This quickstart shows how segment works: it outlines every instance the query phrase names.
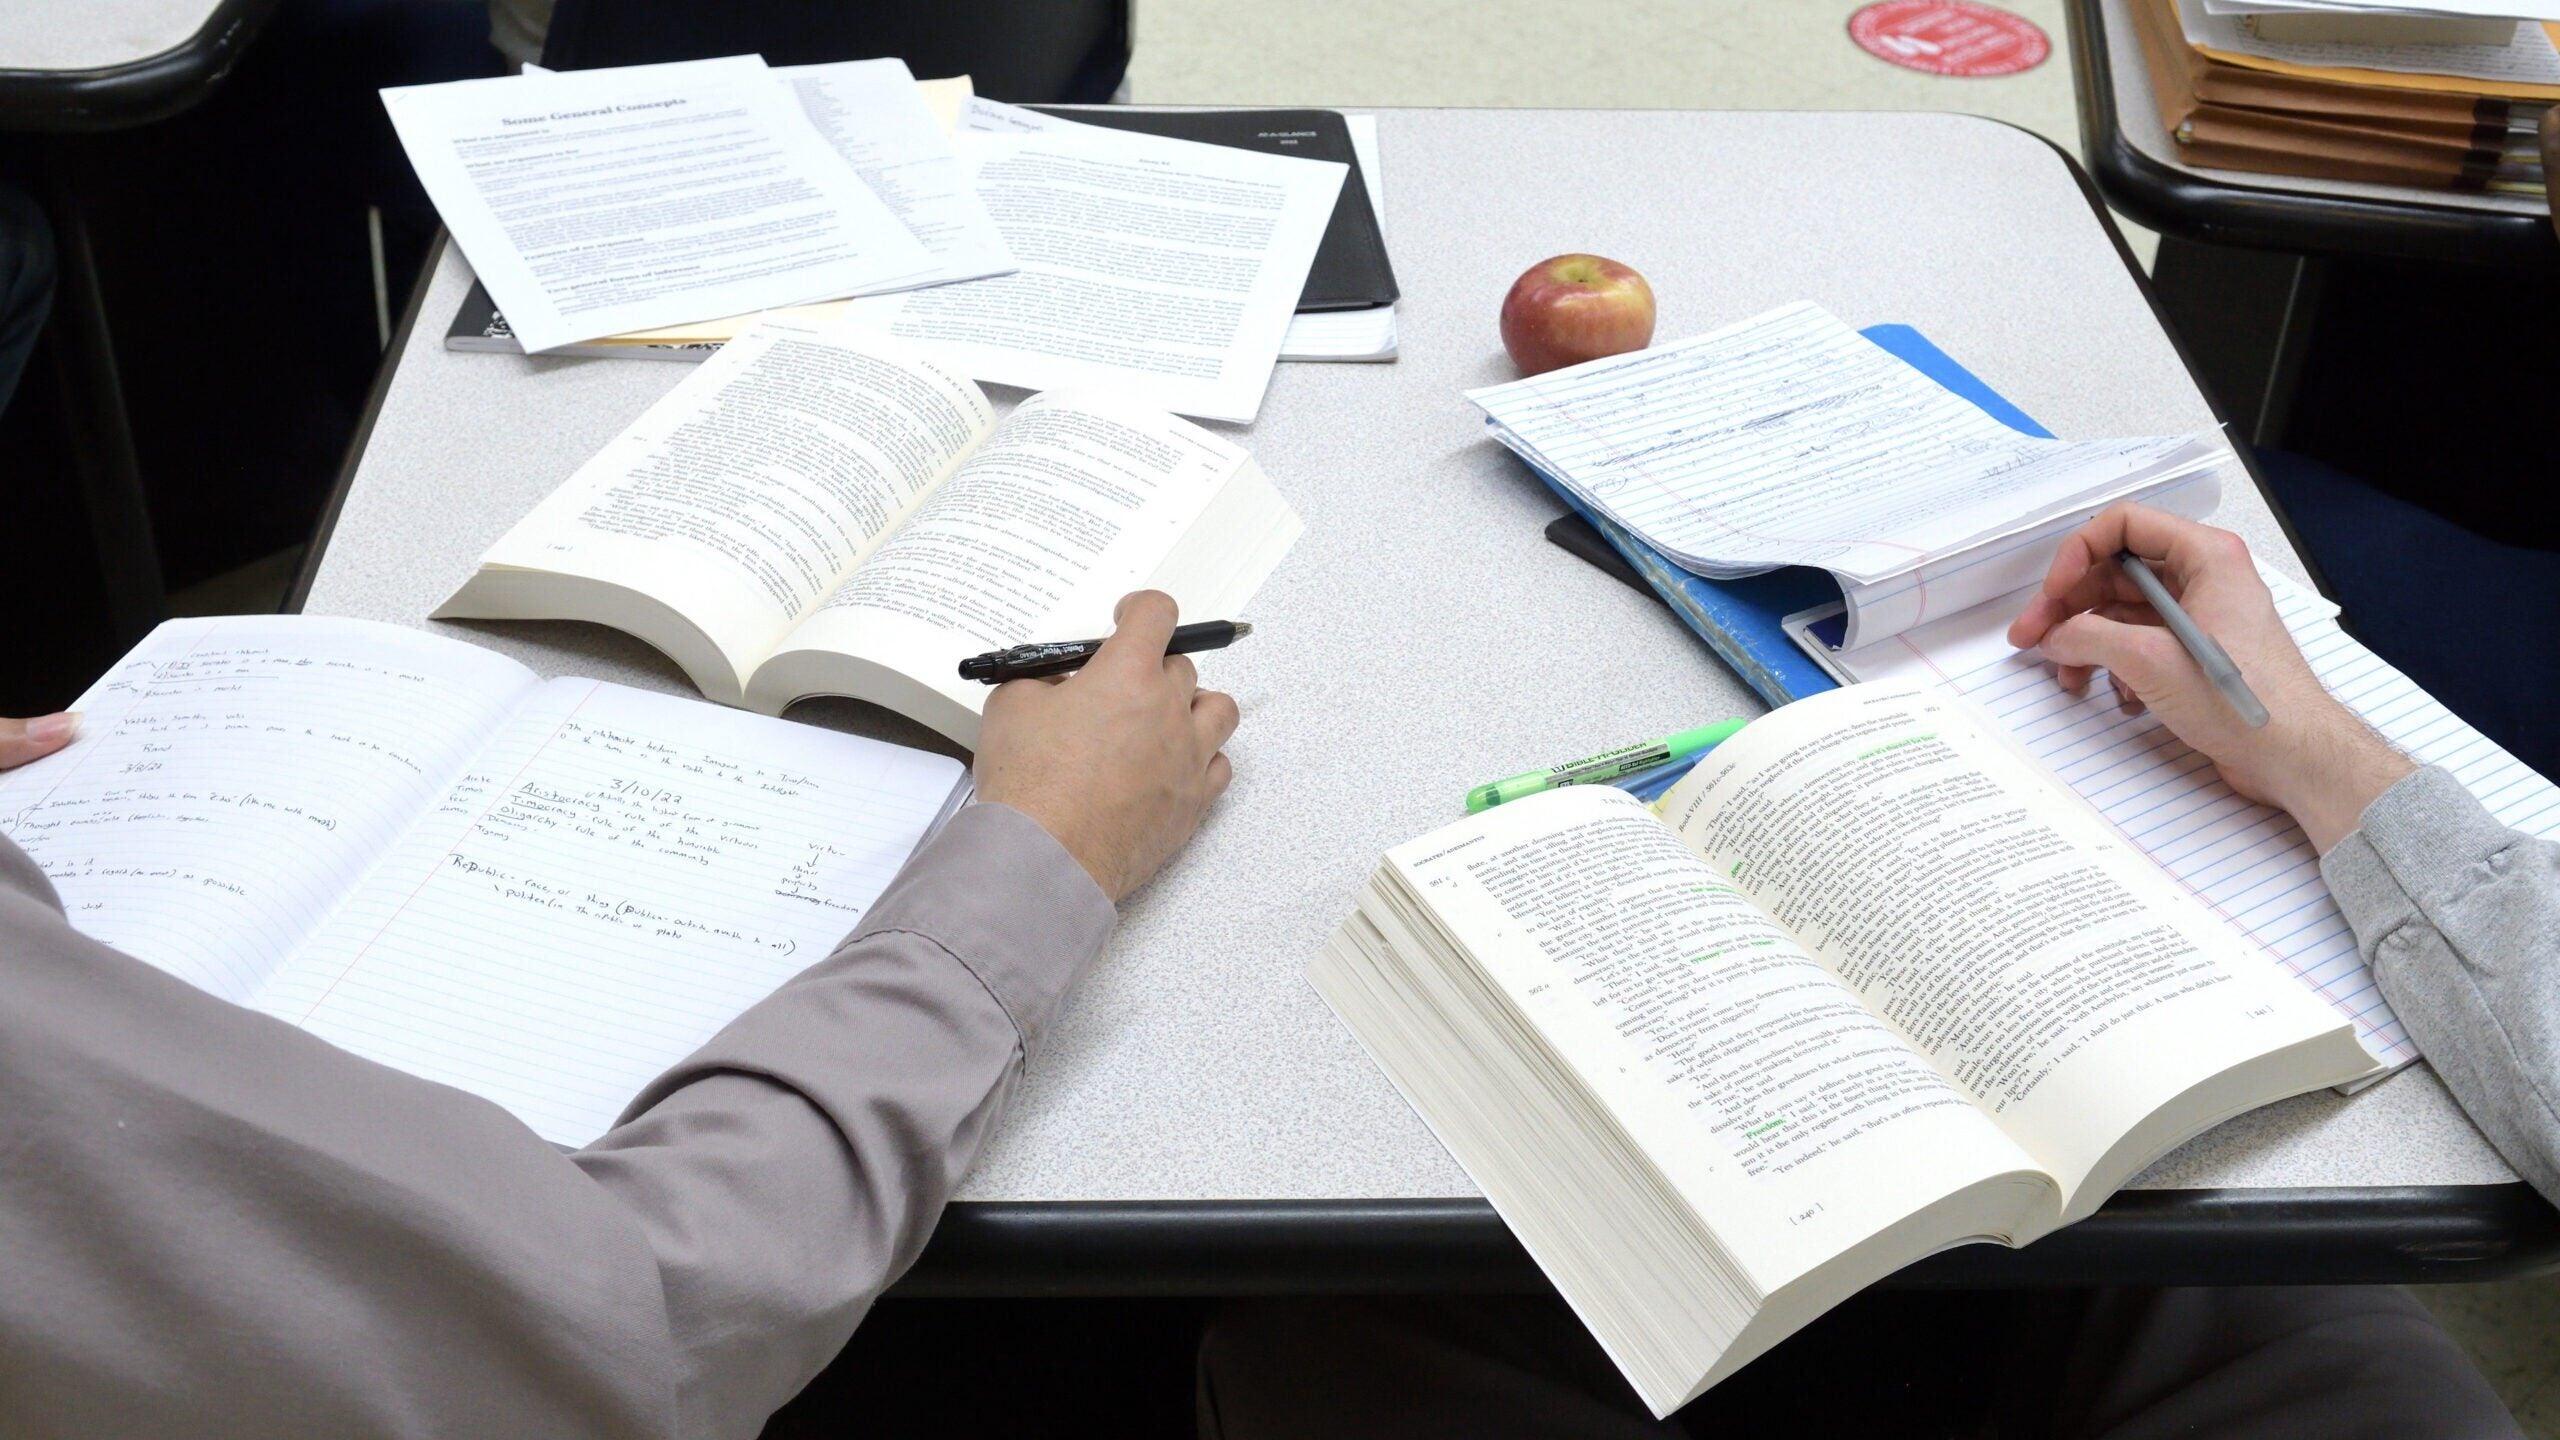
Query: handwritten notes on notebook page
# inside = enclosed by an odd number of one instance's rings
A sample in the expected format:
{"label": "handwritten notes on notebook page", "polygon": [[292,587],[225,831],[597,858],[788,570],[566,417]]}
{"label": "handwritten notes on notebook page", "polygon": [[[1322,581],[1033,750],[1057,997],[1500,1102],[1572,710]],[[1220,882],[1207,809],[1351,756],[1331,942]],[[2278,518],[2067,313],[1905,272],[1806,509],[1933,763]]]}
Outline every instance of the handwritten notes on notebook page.
{"label": "handwritten notes on notebook page", "polygon": [[[2102,683],[2083,699],[2065,692],[2036,653],[2009,648],[2003,632],[2019,606],[1986,605],[1837,658],[1856,680],[1925,677],[1956,689],[1991,713],[2018,741],[2103,814],[2132,843],[2352,1022],[2369,1052],[2395,1066],[2419,1055],[2379,991],[2319,873],[2318,856],[2288,816],[2233,794],[2203,755],[2178,742],[2152,714],[2123,715]],[[2560,837],[2560,790],[2473,729],[2339,628],[2334,605],[2281,576],[2269,576],[2280,613],[2325,685],[2399,748],[2421,763],[2444,765],[2503,822],[2531,834]]]}
{"label": "handwritten notes on notebook page", "polygon": [[320,618],[239,617],[165,622],[78,700],[83,732],[69,749],[0,776],[0,826],[51,879],[75,928],[226,999],[245,1003],[402,829],[424,810],[486,736],[540,682],[526,667],[486,651],[396,627]]}
{"label": "handwritten notes on notebook page", "polygon": [[2070,442],[2032,437],[2010,428],[1811,303],[1797,303],[1692,339],[1466,393],[1487,414],[1497,439],[1683,566],[1711,578],[1734,578],[1788,565],[1817,565],[1859,583],[1879,582],[1927,562],[2220,463],[2228,452],[2216,437],[2185,436]]}
{"label": "handwritten notes on notebook page", "polygon": [[795,973],[824,958],[893,877],[953,795],[962,766],[945,757],[592,681],[557,680],[518,709],[328,921],[259,992],[255,1005],[356,1053],[496,1100],[556,1143],[580,1144],[600,1134],[641,1087]]}
{"label": "handwritten notes on notebook page", "polygon": [[580,1144],[601,1133],[642,1086],[846,936],[956,797],[964,767],[944,756],[588,680],[551,680],[475,647],[394,626],[298,616],[170,622],[85,698],[85,735],[62,753],[0,777],[0,823],[54,880],[77,927],[222,997],[268,1012],[363,1056],[491,1098],[557,1143]]}

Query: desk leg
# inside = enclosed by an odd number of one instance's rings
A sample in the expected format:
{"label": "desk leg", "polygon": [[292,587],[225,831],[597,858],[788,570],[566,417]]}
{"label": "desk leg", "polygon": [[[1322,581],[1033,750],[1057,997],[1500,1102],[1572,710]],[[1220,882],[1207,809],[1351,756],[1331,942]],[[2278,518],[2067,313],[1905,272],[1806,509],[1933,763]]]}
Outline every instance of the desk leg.
{"label": "desk leg", "polygon": [[2153,268],[2154,289],[2212,396],[2244,440],[2254,445],[2279,445],[2290,415],[2321,286],[2322,271],[2318,260],[2291,254],[2228,248],[2162,235]]}
{"label": "desk leg", "polygon": [[47,145],[45,200],[56,237],[61,287],[54,307],[52,352],[59,367],[66,423],[117,644],[128,646],[166,616],[166,592],[99,279],[81,180],[79,141]]}

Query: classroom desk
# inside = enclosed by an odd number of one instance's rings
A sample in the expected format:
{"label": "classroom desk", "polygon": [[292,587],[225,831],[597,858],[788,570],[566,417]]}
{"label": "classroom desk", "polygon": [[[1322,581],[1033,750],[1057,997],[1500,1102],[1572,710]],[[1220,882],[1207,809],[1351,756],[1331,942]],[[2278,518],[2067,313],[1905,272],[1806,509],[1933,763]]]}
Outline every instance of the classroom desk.
{"label": "classroom desk", "polygon": [[194,105],[227,73],[279,0],[15,0],[0,9],[0,131],[92,131],[120,129],[167,117]]}
{"label": "classroom desk", "polygon": [[[1758,708],[1739,682],[1660,607],[1542,540],[1557,504],[1484,430],[1458,390],[1508,376],[1493,320],[1514,273],[1542,255],[1588,247],[1644,269],[1675,337],[1808,296],[1855,324],[1910,321],[2066,437],[2153,433],[2216,423],[2092,194],[2058,150],[2022,130],[1958,115],[1393,110],[1381,116],[1389,230],[1403,284],[1402,359],[1391,365],[1280,365],[1258,423],[1236,429],[1306,520],[1305,536],[1253,605],[1254,639],[1203,661],[1204,678],[1241,701],[1235,786],[1176,864],[1129,904],[1109,954],[1080,986],[905,1292],[950,1294],[1171,1293],[1536,1287],[1541,1281],[1479,1194],[1302,980],[1300,971],[1386,848],[1456,817],[1466,785],[1604,745]],[[1954,1251],[1910,1272],[1924,1284],[2485,1277],[2560,1263],[2560,1223],[2499,1160],[2424,1068],[2346,1098],[2322,1092],[2234,1120],[2164,1159],[2102,1215],[2023,1252]],[[449,247],[414,301],[300,589],[302,609],[414,625],[486,643],[538,668],[690,694],[673,666],[617,632],[569,625],[429,624],[423,619],[502,532],[685,372],[670,362],[455,355],[440,345],[469,273]],[[2220,516],[2287,572],[2304,573],[2277,520],[2245,478],[2228,488]],[[812,702],[794,717],[924,743],[920,729],[850,702]]]}
{"label": "classroom desk", "polygon": [[2547,263],[2560,257],[2544,200],[2524,196],[2458,192],[2211,169],[2188,164],[2160,122],[2154,91],[2126,0],[2071,0],[2068,19],[2083,151],[2101,194],[2125,216],[2168,235],[2210,244],[2310,253],[2334,253],[2477,263]]}

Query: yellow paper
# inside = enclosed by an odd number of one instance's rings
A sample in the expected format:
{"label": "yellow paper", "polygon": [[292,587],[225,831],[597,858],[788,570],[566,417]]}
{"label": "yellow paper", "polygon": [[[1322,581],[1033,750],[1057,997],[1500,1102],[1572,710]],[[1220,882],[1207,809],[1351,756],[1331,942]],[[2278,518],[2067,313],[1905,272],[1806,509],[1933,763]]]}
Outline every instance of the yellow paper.
{"label": "yellow paper", "polygon": [[945,79],[916,81],[917,85],[928,107],[947,134],[955,131],[961,109],[974,93],[971,77],[962,75]]}

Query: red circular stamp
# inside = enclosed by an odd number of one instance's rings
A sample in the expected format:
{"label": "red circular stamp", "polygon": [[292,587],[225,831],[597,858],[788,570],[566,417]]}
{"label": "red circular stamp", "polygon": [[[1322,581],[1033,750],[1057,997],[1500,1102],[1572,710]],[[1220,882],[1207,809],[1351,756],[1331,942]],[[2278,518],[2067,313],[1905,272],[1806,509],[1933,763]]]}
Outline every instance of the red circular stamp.
{"label": "red circular stamp", "polygon": [[1901,67],[1938,75],[1969,78],[2011,75],[2028,70],[2045,61],[2053,48],[2044,31],[2034,23],[2007,10],[1966,0],[1881,0],[1855,11],[1847,25],[1852,40],[1869,53]]}

